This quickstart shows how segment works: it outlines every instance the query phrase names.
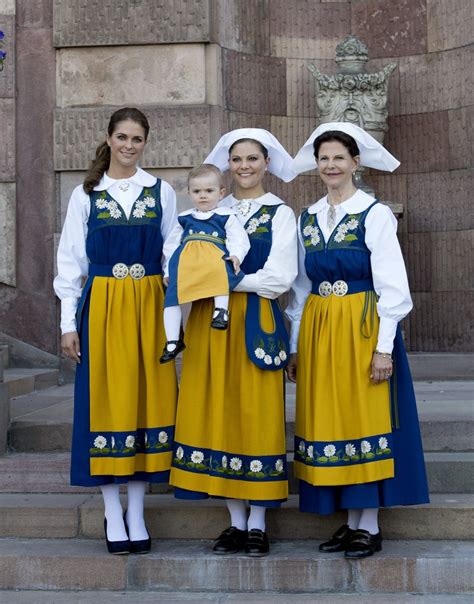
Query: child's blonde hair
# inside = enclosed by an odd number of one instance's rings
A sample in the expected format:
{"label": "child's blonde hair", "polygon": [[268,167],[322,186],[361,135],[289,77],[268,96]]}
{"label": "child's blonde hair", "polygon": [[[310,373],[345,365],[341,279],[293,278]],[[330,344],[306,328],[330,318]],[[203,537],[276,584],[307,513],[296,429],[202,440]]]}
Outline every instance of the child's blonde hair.
{"label": "child's blonde hair", "polygon": [[203,163],[195,168],[189,172],[187,182],[189,188],[190,181],[195,178],[211,174],[214,174],[217,178],[220,188],[224,188],[224,184],[223,177],[221,170],[214,165],[210,164]]}

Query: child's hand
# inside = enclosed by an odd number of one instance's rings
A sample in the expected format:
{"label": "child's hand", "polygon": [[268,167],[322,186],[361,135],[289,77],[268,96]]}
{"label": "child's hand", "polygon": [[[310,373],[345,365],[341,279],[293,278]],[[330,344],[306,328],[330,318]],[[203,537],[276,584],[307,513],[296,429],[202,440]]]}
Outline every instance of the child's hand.
{"label": "child's hand", "polygon": [[234,273],[237,275],[240,269],[240,263],[239,259],[235,256],[229,256],[225,258],[225,260],[229,260],[232,264],[234,269]]}
{"label": "child's hand", "polygon": [[164,277],[163,279],[163,283],[165,287],[168,287],[169,283],[169,277]]}

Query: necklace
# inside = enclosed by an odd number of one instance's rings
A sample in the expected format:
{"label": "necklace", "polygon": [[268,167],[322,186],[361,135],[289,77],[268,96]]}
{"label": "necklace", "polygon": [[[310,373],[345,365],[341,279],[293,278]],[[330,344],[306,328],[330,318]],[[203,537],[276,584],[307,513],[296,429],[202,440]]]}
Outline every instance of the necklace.
{"label": "necklace", "polygon": [[253,200],[246,199],[242,199],[244,200],[240,200],[237,204],[237,209],[239,213],[243,216],[245,216],[250,212],[251,208],[251,201]]}
{"label": "necklace", "polygon": [[118,187],[121,191],[126,192],[130,187],[130,183],[126,181],[123,181],[118,184]]}
{"label": "necklace", "polygon": [[327,221],[327,226],[328,230],[332,231],[336,223],[336,211],[335,206],[328,201],[329,209],[328,208]]}

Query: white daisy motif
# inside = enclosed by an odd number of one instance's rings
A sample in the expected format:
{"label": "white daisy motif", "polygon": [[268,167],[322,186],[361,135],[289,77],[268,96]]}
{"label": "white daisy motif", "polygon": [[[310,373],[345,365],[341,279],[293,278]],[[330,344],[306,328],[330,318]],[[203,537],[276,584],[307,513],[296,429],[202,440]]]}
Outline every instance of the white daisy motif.
{"label": "white daisy motif", "polygon": [[154,198],[150,196],[148,196],[143,199],[143,203],[149,208],[154,208],[156,204],[156,202]]}
{"label": "white daisy motif", "polygon": [[125,441],[125,446],[128,448],[133,448],[135,444],[135,437],[132,435],[128,435]]}
{"label": "white daisy motif", "polygon": [[196,464],[201,464],[204,459],[204,454],[200,451],[193,451],[193,453],[191,455],[191,461]]}
{"label": "white daisy motif", "polygon": [[200,236],[201,235],[205,235],[206,234],[205,231],[199,231]]}
{"label": "white daisy motif", "polygon": [[167,442],[168,440],[168,434],[164,431],[160,431],[158,435],[158,438],[159,442],[163,444]]}
{"label": "white daisy motif", "polygon": [[259,348],[255,349],[254,353],[257,359],[263,359],[265,356],[265,352],[262,348]]}
{"label": "white daisy motif", "polygon": [[146,208],[141,206],[139,206],[137,205],[133,211],[132,214],[134,218],[142,218],[145,216],[146,212]]}
{"label": "white daisy motif", "polygon": [[182,459],[184,455],[184,451],[182,447],[180,446],[179,446],[176,451],[176,456],[178,460],[180,460]]}
{"label": "white daisy motif", "polygon": [[257,218],[253,218],[249,221],[248,225],[257,228],[258,226],[260,221]]}
{"label": "white daisy motif", "polygon": [[111,448],[114,449],[115,447],[115,439],[112,435],[111,440]]}
{"label": "white daisy motif", "polygon": [[311,225],[307,225],[303,230],[303,234],[304,236],[308,236],[312,235],[313,231],[313,227]]}
{"label": "white daisy motif", "polygon": [[323,450],[326,457],[330,457],[334,456],[336,452],[336,448],[334,445],[330,444],[326,446],[325,446]]}
{"label": "white daisy motif", "polygon": [[344,233],[344,234],[348,232],[349,228],[348,228],[347,224],[342,224],[337,228],[338,232]]}
{"label": "white daisy motif", "polygon": [[100,198],[96,200],[95,204],[97,208],[98,209],[103,210],[101,209],[105,209],[108,207],[108,203],[106,199],[102,198]]}
{"label": "white daisy motif", "polygon": [[94,439],[94,446],[99,449],[102,449],[106,447],[107,443],[107,441],[105,437],[100,435]]}
{"label": "white daisy motif", "polygon": [[275,356],[274,359],[274,363],[277,367],[278,366],[281,364],[281,360],[279,356]]}
{"label": "white daisy motif", "polygon": [[271,365],[272,363],[272,359],[270,355],[266,354],[263,359],[265,364],[267,365]]}
{"label": "white daisy motif", "polygon": [[366,454],[366,453],[370,452],[372,448],[370,442],[363,440],[361,443],[361,449],[362,453]]}
{"label": "white daisy motif", "polygon": [[312,459],[313,459],[314,455],[314,449],[313,445],[309,445],[306,452],[308,457]]}
{"label": "white daisy motif", "polygon": [[262,225],[263,224],[267,223],[270,219],[270,215],[268,214],[262,214],[260,217],[259,221]]}
{"label": "white daisy motif", "polygon": [[250,463],[250,471],[255,473],[261,471],[263,467],[263,464],[258,460],[252,460]]}
{"label": "white daisy motif", "polygon": [[300,453],[303,454],[305,453],[306,447],[304,441],[300,441],[299,446],[298,448]]}
{"label": "white daisy motif", "polygon": [[387,448],[388,446],[388,442],[387,438],[383,437],[380,437],[378,443],[379,444],[379,448],[383,450]]}
{"label": "white daisy motif", "polygon": [[231,469],[235,471],[239,471],[241,469],[242,465],[242,461],[241,459],[237,457],[232,457],[229,464]]}
{"label": "white daisy motif", "polygon": [[344,241],[345,237],[345,233],[341,232],[338,231],[335,236],[334,239],[337,243]]}
{"label": "white daisy motif", "polygon": [[255,233],[256,229],[256,227],[252,225],[249,225],[246,229],[247,234],[251,234]]}
{"label": "white daisy motif", "polygon": [[279,353],[279,356],[282,361],[285,361],[287,359],[287,355],[285,351],[283,350],[282,349]]}
{"label": "white daisy motif", "polygon": [[318,234],[314,234],[311,238],[311,243],[314,247],[315,246],[320,242],[320,238]]}
{"label": "white daisy motif", "polygon": [[358,228],[359,223],[356,219],[352,219],[345,224],[345,225],[348,230],[354,230]]}
{"label": "white daisy motif", "polygon": [[227,468],[227,456],[225,455],[223,456],[222,457],[221,464],[223,468]]}
{"label": "white daisy motif", "polygon": [[147,433],[145,433],[144,438],[145,446],[148,442],[148,438]]}
{"label": "white daisy motif", "polygon": [[351,443],[347,443],[345,447],[345,452],[348,457],[351,457],[355,455],[356,454],[356,450],[355,446]]}
{"label": "white daisy motif", "polygon": [[217,231],[213,231],[212,234],[213,237],[218,237],[218,235],[219,235]]}
{"label": "white daisy motif", "polygon": [[194,230],[193,229],[189,229],[188,233],[189,231],[189,234],[193,234],[194,232]]}
{"label": "white daisy motif", "polygon": [[282,472],[284,468],[284,464],[282,459],[277,459],[277,461],[275,463],[275,470],[278,472]]}

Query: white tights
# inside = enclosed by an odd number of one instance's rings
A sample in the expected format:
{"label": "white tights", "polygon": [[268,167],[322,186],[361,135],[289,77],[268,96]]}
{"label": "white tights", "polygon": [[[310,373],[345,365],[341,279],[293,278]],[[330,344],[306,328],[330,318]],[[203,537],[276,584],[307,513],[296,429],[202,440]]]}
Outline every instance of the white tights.
{"label": "white tights", "polygon": [[[148,538],[148,533],[145,526],[144,515],[144,498],[146,486],[146,482],[138,481],[129,481],[127,484],[128,504],[126,515],[126,519],[129,530],[129,536],[132,541],[144,540]],[[122,541],[128,539],[123,518],[123,512],[121,504],[118,484],[108,484],[101,487],[104,502],[105,512],[105,516],[107,520],[107,536],[110,541]]]}
{"label": "white tights", "polygon": [[250,513],[247,520],[247,509],[245,500],[235,499],[227,499],[226,502],[231,518],[231,525],[241,530],[250,530],[255,528],[264,531],[266,527],[265,522],[265,518],[266,508],[262,506],[250,505]]}
{"label": "white tights", "polygon": [[378,519],[379,508],[368,508],[364,509],[348,509],[348,519],[347,524],[352,530],[361,529],[368,531],[370,534],[375,535],[379,532]]}

